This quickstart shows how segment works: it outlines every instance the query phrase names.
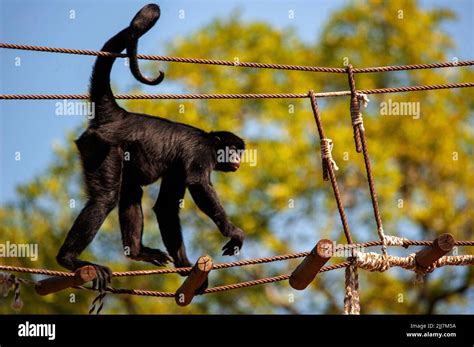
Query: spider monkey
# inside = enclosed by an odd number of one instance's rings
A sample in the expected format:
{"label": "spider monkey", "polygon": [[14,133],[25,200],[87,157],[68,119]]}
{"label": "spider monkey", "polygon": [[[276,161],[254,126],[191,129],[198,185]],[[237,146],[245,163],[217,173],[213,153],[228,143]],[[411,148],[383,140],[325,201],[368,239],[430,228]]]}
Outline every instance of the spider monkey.
{"label": "spider monkey", "polygon": [[[207,132],[192,126],[153,116],[128,112],[117,104],[110,86],[110,74],[115,58],[98,56],[91,76],[90,99],[95,105],[95,116],[85,131],[75,142],[80,155],[89,200],[76,219],[57,255],[57,262],[67,269],[74,270],[85,265],[93,265],[99,273],[93,287],[104,291],[111,278],[111,272],[109,268],[82,260],[78,257],[92,241],[108,214],[118,205],[119,217],[123,246],[127,248],[131,259],[149,262],[159,266],[173,262],[176,268],[190,266],[183,241],[179,216],[179,204],[187,188],[200,210],[213,220],[221,233],[231,240],[223,246],[223,255],[233,255],[243,246],[244,232],[232,224],[220,202],[210,180],[211,170],[227,172],[236,171],[240,165],[239,153],[246,148],[241,138],[227,131],[217,131]],[[120,53],[126,48],[132,74],[137,80],[150,85],[157,85],[165,78],[161,70],[157,78],[150,79],[142,75],[138,67],[137,52],[138,39],[154,26],[160,15],[160,8],[153,3],[143,7],[135,16],[128,27],[118,33],[105,43],[101,51]],[[158,199],[153,208],[156,215],[163,242],[168,253],[142,245],[143,221],[142,200],[142,187],[153,183],[162,178]],[[234,154],[232,160],[225,162],[217,160],[217,151],[227,149]],[[129,154],[129,160],[125,160],[125,154]]]}

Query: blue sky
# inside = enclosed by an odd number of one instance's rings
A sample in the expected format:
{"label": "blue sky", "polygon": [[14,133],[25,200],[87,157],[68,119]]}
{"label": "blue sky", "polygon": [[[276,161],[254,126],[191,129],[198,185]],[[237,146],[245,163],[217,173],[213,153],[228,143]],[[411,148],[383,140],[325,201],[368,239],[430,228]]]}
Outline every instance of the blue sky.
{"label": "blue sky", "polygon": [[[128,24],[132,15],[142,6],[151,1],[96,1],[88,0],[76,1],[64,0],[24,1],[0,0],[0,42],[86,49],[100,49],[104,41]],[[325,21],[334,10],[346,4],[344,0],[282,1],[245,1],[241,0],[213,1],[158,1],[162,11],[161,19],[155,28],[140,40],[140,53],[151,54],[164,54],[166,43],[186,35],[217,17],[228,16],[231,11],[238,8],[242,11],[242,18],[248,21],[257,20],[265,21],[279,28],[292,26],[304,41],[316,41]],[[0,101],[0,204],[15,199],[15,185],[27,181],[40,173],[53,159],[52,145],[56,142],[63,143],[65,133],[77,127],[83,121],[79,116],[55,116],[55,101]],[[94,57],[31,52],[0,49],[0,93],[86,93]],[[421,1],[425,8],[442,5],[456,12],[458,20],[447,25],[446,29],[451,35],[458,46],[452,53],[460,59],[474,59],[473,26],[474,2],[469,0],[433,1]],[[136,84],[128,70],[121,64],[116,63],[112,78],[114,85],[123,93]],[[155,87],[144,87],[145,92],[173,92]],[[22,161],[15,161],[14,157],[16,151],[21,151]],[[186,20],[178,19],[178,13],[183,9],[186,15]],[[294,10],[295,20],[288,20],[289,9]],[[21,66],[15,66],[15,57],[21,57]],[[75,10],[75,19],[70,18],[71,10]]]}

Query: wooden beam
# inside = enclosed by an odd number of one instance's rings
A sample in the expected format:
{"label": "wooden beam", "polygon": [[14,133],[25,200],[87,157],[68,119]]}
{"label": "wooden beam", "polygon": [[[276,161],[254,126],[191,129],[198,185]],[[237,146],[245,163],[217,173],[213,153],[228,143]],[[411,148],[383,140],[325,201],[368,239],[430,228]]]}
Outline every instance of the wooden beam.
{"label": "wooden beam", "polygon": [[200,257],[187,277],[175,294],[175,300],[178,305],[183,306],[190,304],[197,291],[205,282],[208,277],[208,273],[210,272],[213,267],[213,262],[211,257],[207,255]]}
{"label": "wooden beam", "polygon": [[428,268],[440,258],[448,253],[453,249],[455,242],[454,238],[450,233],[446,233],[441,235],[433,241],[433,245],[422,250],[416,253],[415,258],[416,265],[422,268]]}
{"label": "wooden beam", "polygon": [[95,268],[91,265],[87,265],[76,270],[74,276],[68,277],[59,277],[57,276],[48,278],[40,281],[35,284],[35,290],[38,294],[43,295],[47,295],[53,293],[72,287],[77,286],[96,279],[97,275]]}
{"label": "wooden beam", "polygon": [[320,270],[327,262],[331,258],[333,251],[333,241],[326,239],[321,239],[311,252],[298,266],[293,272],[289,278],[289,282],[292,288],[299,290],[305,289],[314,279]]}

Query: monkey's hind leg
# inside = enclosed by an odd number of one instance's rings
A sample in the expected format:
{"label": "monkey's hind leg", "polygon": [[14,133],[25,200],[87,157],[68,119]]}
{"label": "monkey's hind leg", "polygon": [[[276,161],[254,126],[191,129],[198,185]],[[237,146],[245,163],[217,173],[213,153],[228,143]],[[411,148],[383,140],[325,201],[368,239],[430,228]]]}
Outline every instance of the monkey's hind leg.
{"label": "monkey's hind leg", "polygon": [[[80,139],[77,143],[81,154],[85,176],[86,185],[88,190],[89,198],[85,206],[76,219],[57,255],[57,260],[59,264],[68,269],[73,270],[86,265],[92,265],[96,268],[98,276],[94,283],[95,288],[103,291],[111,279],[111,271],[109,268],[78,259],[78,257],[92,241],[107,216],[117,204],[119,199],[122,167],[122,150],[116,147],[106,148],[99,146],[90,149],[91,143]],[[92,144],[98,145],[93,140]]]}
{"label": "monkey's hind leg", "polygon": [[126,174],[125,173],[121,191],[121,195],[119,205],[119,218],[125,255],[135,260],[146,261],[158,266],[163,266],[170,262],[174,260],[166,253],[158,249],[153,249],[142,245],[143,225],[143,215],[141,201],[143,192],[141,187],[137,184],[129,181]]}

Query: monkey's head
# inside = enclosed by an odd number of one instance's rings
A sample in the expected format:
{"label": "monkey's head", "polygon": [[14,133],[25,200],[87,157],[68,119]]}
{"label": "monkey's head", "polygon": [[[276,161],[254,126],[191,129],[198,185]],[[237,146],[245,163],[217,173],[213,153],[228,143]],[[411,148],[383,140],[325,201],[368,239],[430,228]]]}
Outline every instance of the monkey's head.
{"label": "monkey's head", "polygon": [[212,137],[217,158],[216,164],[214,170],[225,172],[233,172],[238,170],[240,166],[242,156],[245,149],[245,144],[244,140],[239,137],[231,132],[223,131],[217,131],[209,133]]}

